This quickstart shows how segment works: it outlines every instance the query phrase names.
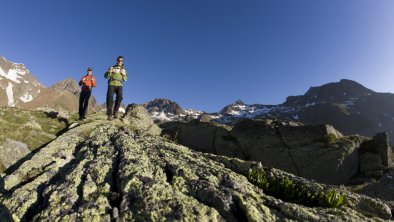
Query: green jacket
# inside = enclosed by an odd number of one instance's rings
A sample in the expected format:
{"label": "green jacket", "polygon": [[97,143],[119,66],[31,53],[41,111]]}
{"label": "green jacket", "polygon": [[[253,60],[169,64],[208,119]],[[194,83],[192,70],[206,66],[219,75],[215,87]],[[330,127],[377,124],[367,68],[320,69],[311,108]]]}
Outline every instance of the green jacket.
{"label": "green jacket", "polygon": [[[107,80],[108,77],[108,85],[118,86],[122,86],[122,82],[125,81],[127,81],[127,76],[126,71],[123,64],[122,66],[121,66],[117,64],[113,66],[108,68],[107,72],[105,72],[104,76]],[[112,67],[113,71],[112,74],[110,71]],[[121,74],[121,70],[123,70],[123,75]]]}

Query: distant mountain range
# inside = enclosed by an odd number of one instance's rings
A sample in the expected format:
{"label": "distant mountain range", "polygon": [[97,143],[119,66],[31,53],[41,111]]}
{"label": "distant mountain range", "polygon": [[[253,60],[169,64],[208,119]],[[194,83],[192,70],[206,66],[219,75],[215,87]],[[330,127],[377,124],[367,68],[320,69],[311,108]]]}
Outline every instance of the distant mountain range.
{"label": "distant mountain range", "polygon": [[390,93],[379,93],[371,90],[354,81],[343,79],[338,82],[330,83],[315,87],[311,87],[304,95],[296,96],[289,96],[284,103],[278,105],[246,104],[240,100],[226,106],[218,112],[212,113],[206,113],[194,110],[184,110],[177,104],[167,99],[157,99],[145,104],[152,116],[156,122],[175,121],[186,121],[192,119],[200,119],[203,121],[213,121],[231,125],[237,120],[246,118],[259,119],[272,118],[295,121],[307,124],[318,124],[323,123],[332,125],[344,134],[358,134],[368,136],[372,136],[379,132],[386,131],[393,139],[394,123],[394,94]]}

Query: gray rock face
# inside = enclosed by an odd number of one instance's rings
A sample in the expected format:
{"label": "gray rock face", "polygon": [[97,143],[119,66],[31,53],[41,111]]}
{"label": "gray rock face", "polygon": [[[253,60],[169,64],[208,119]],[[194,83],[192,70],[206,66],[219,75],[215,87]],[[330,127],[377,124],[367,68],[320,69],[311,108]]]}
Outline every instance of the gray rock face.
{"label": "gray rock face", "polygon": [[160,135],[161,131],[161,129],[155,124],[154,123],[146,109],[142,106],[135,104],[129,104],[126,109],[126,113],[123,117],[123,122],[127,123],[125,124],[131,125],[132,128],[136,130],[143,130],[148,132],[152,134],[153,135]]}
{"label": "gray rock face", "polygon": [[[272,120],[256,120],[246,119],[240,121],[232,128],[218,124],[205,123],[194,121],[187,123],[176,122],[162,124],[163,134],[167,134],[178,142],[199,151],[240,158],[246,160],[260,161],[266,165],[278,168],[305,178],[314,179],[325,184],[347,184],[351,178],[361,171],[367,176],[376,176],[389,166],[391,162],[391,149],[388,143],[388,138],[386,134],[379,134],[371,140],[374,148],[368,148],[366,137],[356,136],[344,136],[330,125],[302,125],[291,122]],[[367,150],[372,150],[373,155],[368,155]],[[359,149],[362,143],[365,148]],[[383,166],[384,161],[389,164]]]}
{"label": "gray rock face", "polygon": [[360,172],[367,176],[382,176],[385,169],[389,167],[393,164],[393,154],[392,149],[389,144],[389,139],[387,133],[379,133],[370,140],[367,140],[362,143],[360,149]]}
{"label": "gray rock face", "polygon": [[379,198],[385,200],[390,201],[392,205],[392,206],[394,210],[394,171],[391,171],[387,173],[377,181],[366,186],[358,191],[356,192],[360,193],[373,197]]}
{"label": "gray rock face", "polygon": [[[308,207],[287,202],[265,194],[262,190],[249,182],[246,176],[250,169],[258,167],[262,169],[259,163],[208,154],[200,153],[149,133],[149,128],[131,129],[137,126],[147,126],[151,121],[145,122],[143,118],[133,118],[133,122],[106,121],[104,116],[97,116],[95,121],[76,126],[43,148],[30,159],[22,163],[17,168],[0,179],[0,215],[3,221],[156,221],[286,221],[294,220],[321,221],[339,220],[346,221],[382,221],[392,218],[388,206],[379,200],[341,190],[347,197],[346,204],[339,208]],[[289,177],[312,188],[337,189],[305,180],[275,169],[264,169],[268,174],[280,177]],[[139,117],[139,106],[129,106],[128,112],[132,112]]]}
{"label": "gray rock face", "polygon": [[0,147],[0,163],[6,168],[7,168],[16,162],[20,159],[29,154],[30,152],[27,145],[19,141],[7,140]]}

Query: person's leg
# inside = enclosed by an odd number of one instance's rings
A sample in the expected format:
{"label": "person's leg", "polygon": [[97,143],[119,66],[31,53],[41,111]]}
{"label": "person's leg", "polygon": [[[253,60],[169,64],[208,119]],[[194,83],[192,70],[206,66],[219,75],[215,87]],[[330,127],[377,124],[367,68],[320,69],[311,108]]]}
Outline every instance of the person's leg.
{"label": "person's leg", "polygon": [[83,91],[81,91],[79,99],[79,113],[78,111],[79,115],[79,119],[82,119],[83,113],[83,104],[85,96],[85,92]]}
{"label": "person's leg", "polygon": [[121,86],[117,86],[115,91],[116,93],[116,99],[115,103],[114,112],[115,118],[118,118],[119,116],[118,112],[123,98],[122,96],[123,92],[123,87]]}
{"label": "person's leg", "polygon": [[81,117],[85,118],[86,116],[87,111],[89,102],[89,99],[91,95],[91,92],[86,92],[86,95],[84,99],[83,110],[83,114],[82,112],[83,116]]}
{"label": "person's leg", "polygon": [[114,91],[114,89],[115,91],[114,86],[110,85],[108,85],[107,95],[106,99],[107,107],[107,115],[112,117],[113,100]]}

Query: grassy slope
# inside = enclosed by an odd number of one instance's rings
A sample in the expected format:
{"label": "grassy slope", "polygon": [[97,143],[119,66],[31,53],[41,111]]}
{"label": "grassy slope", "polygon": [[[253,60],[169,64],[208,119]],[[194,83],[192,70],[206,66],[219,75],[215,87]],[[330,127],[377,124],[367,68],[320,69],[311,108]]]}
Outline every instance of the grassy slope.
{"label": "grassy slope", "polygon": [[0,145],[8,139],[19,141],[28,145],[28,147],[31,151],[54,139],[58,133],[67,128],[67,124],[69,124],[75,120],[75,114],[68,119],[61,118],[56,115],[47,113],[43,111],[29,110],[25,110],[16,108],[2,107],[0,110]]}

